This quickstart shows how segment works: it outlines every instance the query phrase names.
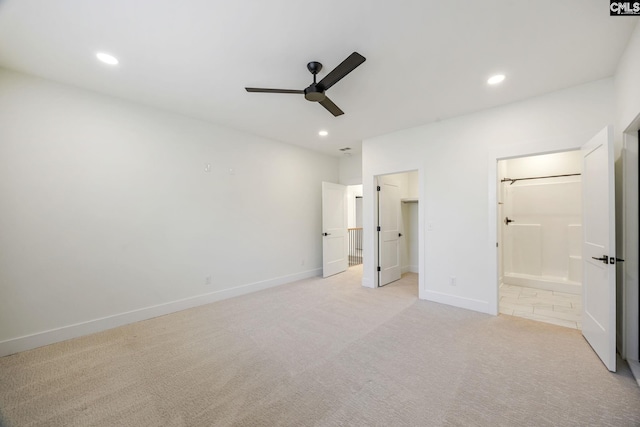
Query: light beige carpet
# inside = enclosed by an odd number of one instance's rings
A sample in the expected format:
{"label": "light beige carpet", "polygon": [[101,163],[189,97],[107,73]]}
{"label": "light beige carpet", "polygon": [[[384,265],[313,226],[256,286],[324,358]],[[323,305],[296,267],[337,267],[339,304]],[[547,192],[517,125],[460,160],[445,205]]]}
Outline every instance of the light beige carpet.
{"label": "light beige carpet", "polygon": [[494,317],[417,299],[417,276],[408,273],[402,280],[378,290],[361,288],[358,268],[328,279],[311,279],[173,314],[0,359],[0,425],[8,426],[458,426],[640,426],[640,389],[622,362],[618,374],[609,374],[577,330],[506,316]]}

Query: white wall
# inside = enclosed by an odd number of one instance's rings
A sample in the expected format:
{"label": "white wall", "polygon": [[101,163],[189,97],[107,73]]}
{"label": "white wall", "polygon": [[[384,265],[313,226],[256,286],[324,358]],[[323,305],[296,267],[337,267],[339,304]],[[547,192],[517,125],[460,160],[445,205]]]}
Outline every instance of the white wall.
{"label": "white wall", "polygon": [[362,197],[363,193],[362,185],[361,184],[357,185],[348,185],[347,188],[347,228],[353,228],[357,227],[356,212],[356,197]]}
{"label": "white wall", "polygon": [[402,272],[411,272],[418,273],[419,254],[418,237],[419,228],[418,225],[418,203],[402,203],[402,213],[404,230],[403,235],[404,236],[401,253],[402,265]]}
{"label": "white wall", "polygon": [[[571,151],[535,156],[529,156],[505,160],[505,168],[503,172],[509,178],[513,178],[571,174],[580,174],[582,171],[582,164],[583,158],[580,151]],[[567,180],[563,178],[554,178],[550,181],[544,180],[528,181],[531,182],[550,182]],[[501,184],[508,187],[509,183]]]}
{"label": "white wall", "polygon": [[618,309],[623,313],[618,320],[619,342],[623,339],[622,353],[624,357],[637,361],[640,357],[638,331],[638,294],[639,290],[638,241],[639,232],[638,223],[638,145],[637,130],[640,126],[640,51],[640,22],[636,27],[617,69],[614,79],[615,86],[616,116],[615,138],[617,151],[622,153],[616,164],[616,179],[623,184],[616,187],[617,209],[617,220],[624,224],[617,235],[618,256],[626,260],[617,267],[623,278],[623,285]]}
{"label": "white wall", "polygon": [[[613,120],[613,84],[610,78],[532,99],[363,141],[364,229],[364,286],[375,287],[375,270],[372,262],[377,256],[372,234],[374,219],[372,200],[374,177],[381,174],[417,169],[421,185],[419,199],[420,297],[489,313],[497,313],[497,283],[496,216],[490,217],[489,211],[496,212],[495,200],[497,159],[538,152],[562,151],[580,146]],[[457,276],[457,286],[450,286],[450,276]]]}
{"label": "white wall", "polygon": [[408,187],[407,198],[412,199],[419,199],[419,178],[418,171],[411,171],[407,173]]}
{"label": "white wall", "polygon": [[[418,237],[419,229],[418,224],[418,204],[413,203],[402,203],[402,210],[404,230],[404,237],[402,256],[402,271],[418,273],[419,254]],[[401,199],[419,199],[419,180],[417,171],[411,171],[401,175],[405,176],[406,187],[402,189]]]}
{"label": "white wall", "polygon": [[638,71],[640,71],[640,21],[636,26],[616,71],[614,78],[615,90],[617,134],[620,140],[621,134],[636,118],[640,112],[640,82],[638,78]]}
{"label": "white wall", "polygon": [[339,183],[345,185],[355,185],[362,184],[362,156],[359,152],[358,154],[353,154],[343,155],[339,160]]}
{"label": "white wall", "polygon": [[[317,274],[321,266],[321,181],[338,181],[338,159],[177,115],[16,73],[0,71],[0,355],[132,321]],[[211,285],[205,285],[207,276],[211,276]]]}

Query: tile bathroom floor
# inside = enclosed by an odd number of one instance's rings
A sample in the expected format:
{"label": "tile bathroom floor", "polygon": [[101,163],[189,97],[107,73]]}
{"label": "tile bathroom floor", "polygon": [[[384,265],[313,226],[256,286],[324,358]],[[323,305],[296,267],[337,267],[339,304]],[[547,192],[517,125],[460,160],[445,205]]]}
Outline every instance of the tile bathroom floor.
{"label": "tile bathroom floor", "polygon": [[501,284],[500,289],[499,309],[500,313],[577,329],[581,329],[582,307],[582,296],[578,295],[505,284]]}

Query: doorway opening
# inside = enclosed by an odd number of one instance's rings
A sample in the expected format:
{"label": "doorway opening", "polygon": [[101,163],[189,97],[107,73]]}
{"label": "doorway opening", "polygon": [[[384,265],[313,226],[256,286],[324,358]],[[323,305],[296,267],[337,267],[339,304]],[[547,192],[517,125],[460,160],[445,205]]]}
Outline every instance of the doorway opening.
{"label": "doorway opening", "polygon": [[498,219],[499,312],[501,313],[576,329],[582,329],[582,162],[581,151],[570,151],[500,160],[498,164]]}
{"label": "doorway opening", "polygon": [[418,295],[419,247],[418,195],[419,191],[418,171],[407,172],[376,176],[375,180],[377,199],[375,203],[375,221],[374,240],[377,247],[377,287],[389,285],[401,279],[411,283],[416,296]]}
{"label": "doorway opening", "polygon": [[362,280],[363,245],[362,238],[362,207],[363,185],[345,185],[322,181],[322,276],[326,278],[349,270],[349,274],[356,280]]}
{"label": "doorway opening", "polygon": [[499,275],[502,270],[498,262],[502,250],[499,244],[503,239],[501,234],[504,217],[499,216],[500,212],[498,201],[499,188],[502,184],[498,168],[499,161],[540,154],[564,152],[579,149],[583,157],[581,174],[582,188],[589,190],[581,193],[582,245],[581,261],[583,271],[581,284],[582,302],[582,334],[607,368],[614,373],[616,369],[616,270],[617,265],[615,233],[616,227],[615,220],[613,126],[607,126],[595,134],[592,138],[578,146],[572,146],[560,140],[551,140],[499,149],[489,154],[490,158],[495,160],[489,171],[489,223],[490,235],[497,237],[488,241],[492,248],[489,254],[490,260],[495,269],[495,298],[492,302],[492,313],[498,314],[500,302],[500,284]]}
{"label": "doorway opening", "polygon": [[363,220],[362,212],[363,190],[363,185],[347,185],[347,216],[348,238],[349,242],[348,247],[348,262],[349,268],[359,266],[360,270],[363,262],[363,228],[362,224]]}

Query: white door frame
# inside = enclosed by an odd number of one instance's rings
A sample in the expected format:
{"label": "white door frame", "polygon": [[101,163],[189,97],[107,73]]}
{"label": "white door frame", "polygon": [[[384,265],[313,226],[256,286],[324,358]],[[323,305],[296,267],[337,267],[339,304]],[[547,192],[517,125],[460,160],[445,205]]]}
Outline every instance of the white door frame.
{"label": "white door frame", "polygon": [[616,241],[621,255],[617,255],[626,261],[618,264],[623,288],[623,321],[619,333],[622,338],[622,344],[621,353],[623,358],[637,362],[640,360],[640,332],[639,327],[640,309],[639,298],[640,288],[638,257],[639,252],[638,239],[638,210],[639,206],[638,193],[638,134],[640,127],[640,113],[623,132],[623,154],[628,151],[635,151],[635,164],[631,156],[623,155],[622,199],[625,206],[621,209],[623,232],[621,238]]}

